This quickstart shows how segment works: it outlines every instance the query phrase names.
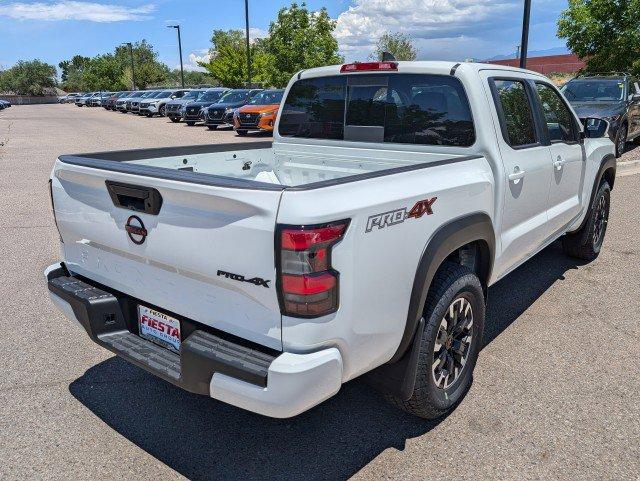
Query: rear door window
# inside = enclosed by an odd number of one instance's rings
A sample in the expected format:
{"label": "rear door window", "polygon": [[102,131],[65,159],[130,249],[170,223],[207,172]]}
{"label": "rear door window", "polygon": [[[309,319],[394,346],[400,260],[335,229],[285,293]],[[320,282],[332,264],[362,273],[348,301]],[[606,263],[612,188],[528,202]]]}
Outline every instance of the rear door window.
{"label": "rear door window", "polygon": [[460,80],[450,76],[411,74],[361,74],[348,76],[322,77],[297,81],[291,88],[284,104],[279,127],[279,135],[286,136],[356,141],[456,146],[471,146],[475,140],[474,126],[468,101]]}
{"label": "rear door window", "polygon": [[493,79],[494,95],[500,118],[500,122],[505,140],[511,147],[520,147],[537,144],[534,120],[531,105],[524,82],[519,80],[501,79]]}

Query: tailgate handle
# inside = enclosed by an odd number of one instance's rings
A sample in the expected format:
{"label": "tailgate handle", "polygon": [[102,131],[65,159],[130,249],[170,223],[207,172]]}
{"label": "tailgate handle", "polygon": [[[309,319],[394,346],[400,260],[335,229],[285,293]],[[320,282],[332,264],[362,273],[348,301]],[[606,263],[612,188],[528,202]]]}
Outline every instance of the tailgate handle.
{"label": "tailgate handle", "polygon": [[162,205],[162,197],[159,191],[154,188],[135,185],[106,180],[105,183],[110,196],[115,206],[138,212],[154,215],[158,214]]}

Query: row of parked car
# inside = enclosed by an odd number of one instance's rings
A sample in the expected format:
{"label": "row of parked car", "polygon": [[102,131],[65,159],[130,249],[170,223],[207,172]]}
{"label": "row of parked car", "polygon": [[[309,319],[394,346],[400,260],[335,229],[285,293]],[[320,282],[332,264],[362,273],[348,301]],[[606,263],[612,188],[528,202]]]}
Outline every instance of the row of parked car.
{"label": "row of parked car", "polygon": [[12,104],[8,101],[1,99],[0,100],[0,110],[3,110],[7,108],[11,107]]}
{"label": "row of parked car", "polygon": [[221,87],[212,88],[170,89],[112,92],[94,92],[82,94],[70,94],[59,99],[61,103],[74,103],[79,107],[101,106],[108,110],[150,117],[157,115],[167,117],[173,122],[184,122],[190,126],[200,124],[214,130],[222,126],[232,126],[239,135],[245,135],[250,131],[259,131],[272,132],[280,102],[284,93],[284,89],[232,89]]}

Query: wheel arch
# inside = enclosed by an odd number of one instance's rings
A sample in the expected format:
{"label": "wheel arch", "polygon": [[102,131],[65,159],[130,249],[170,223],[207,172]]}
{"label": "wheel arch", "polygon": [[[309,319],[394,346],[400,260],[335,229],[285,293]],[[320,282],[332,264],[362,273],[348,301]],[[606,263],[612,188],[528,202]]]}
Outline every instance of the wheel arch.
{"label": "wheel arch", "polygon": [[444,261],[461,248],[471,245],[477,246],[477,258],[476,271],[486,292],[487,287],[492,270],[495,252],[495,236],[492,222],[488,214],[479,212],[455,219],[438,228],[426,244],[416,269],[405,327],[400,343],[395,353],[389,362],[396,362],[404,355],[412,341],[422,313],[431,284],[436,273]]}
{"label": "wheel arch", "polygon": [[413,391],[415,383],[422,334],[425,322],[422,315],[427,296],[436,273],[443,263],[462,248],[473,245],[477,261],[475,268],[485,292],[491,275],[495,252],[495,236],[492,222],[488,214],[479,212],[455,219],[437,229],[426,244],[417,267],[410,300],[406,323],[400,343],[394,355],[388,362],[369,372],[364,378],[374,387],[385,393],[407,400]]}
{"label": "wheel arch", "polygon": [[589,200],[588,209],[581,223],[576,229],[571,231],[571,233],[581,232],[588,221],[590,212],[593,207],[595,196],[602,181],[602,180],[606,180],[612,191],[614,186],[616,174],[617,160],[614,154],[607,154],[602,158],[598,171],[595,176]]}

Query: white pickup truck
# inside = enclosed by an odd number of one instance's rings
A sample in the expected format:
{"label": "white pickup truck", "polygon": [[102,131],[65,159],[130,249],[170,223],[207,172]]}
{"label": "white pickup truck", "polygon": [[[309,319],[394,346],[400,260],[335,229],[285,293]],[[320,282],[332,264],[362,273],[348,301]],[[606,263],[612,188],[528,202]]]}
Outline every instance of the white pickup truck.
{"label": "white pickup truck", "polygon": [[421,417],[439,417],[454,407],[468,388],[482,341],[487,288],[560,237],[567,254],[590,260],[598,256],[605,234],[616,167],[613,144],[605,137],[606,123],[591,119],[582,122],[548,79],[534,72],[486,64],[439,62],[379,62],[347,64],[300,71],[288,84],[276,123],[273,141],[60,156],[55,163],[49,183],[63,260],[45,271],[52,302],[98,344],[177,386],[268,416],[292,417],[336,394],[343,383],[363,375],[397,405]]}

